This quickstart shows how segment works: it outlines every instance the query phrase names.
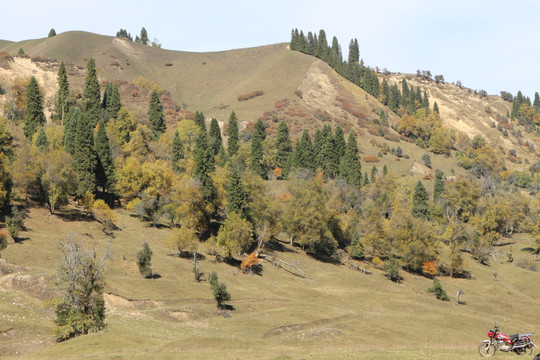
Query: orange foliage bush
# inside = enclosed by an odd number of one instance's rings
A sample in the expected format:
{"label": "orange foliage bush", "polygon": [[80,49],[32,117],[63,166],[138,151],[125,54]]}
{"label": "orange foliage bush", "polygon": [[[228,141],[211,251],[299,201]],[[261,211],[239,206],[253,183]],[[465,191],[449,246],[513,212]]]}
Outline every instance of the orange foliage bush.
{"label": "orange foliage bush", "polygon": [[245,101],[253,98],[259,96],[261,96],[265,93],[261,90],[257,90],[249,93],[238,95],[238,101]]}
{"label": "orange foliage bush", "polygon": [[241,269],[244,271],[248,270],[247,271],[251,270],[252,267],[258,264],[258,260],[257,256],[254,251],[253,253],[249,254],[246,259],[243,260],[241,264]]}
{"label": "orange foliage bush", "polygon": [[427,261],[423,263],[422,268],[422,272],[426,275],[430,277],[433,277],[438,274],[438,266],[436,262],[434,261]]}
{"label": "orange foliage bush", "polygon": [[273,172],[276,179],[281,179],[283,175],[283,171],[282,170],[279,166],[275,168]]}
{"label": "orange foliage bush", "polygon": [[373,163],[378,162],[381,160],[376,156],[366,156],[363,158],[364,162],[369,163]]}
{"label": "orange foliage bush", "polygon": [[275,108],[278,109],[285,107],[289,105],[289,100],[285,99],[284,99],[275,103]]}

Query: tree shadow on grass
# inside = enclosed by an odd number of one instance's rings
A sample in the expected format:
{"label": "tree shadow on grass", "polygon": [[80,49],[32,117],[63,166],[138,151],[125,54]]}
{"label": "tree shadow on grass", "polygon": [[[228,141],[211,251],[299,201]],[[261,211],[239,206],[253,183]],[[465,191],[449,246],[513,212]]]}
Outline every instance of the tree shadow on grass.
{"label": "tree shadow on grass", "polygon": [[69,209],[71,210],[66,210],[59,212],[55,212],[54,216],[55,216],[67,222],[79,221],[88,222],[93,222],[94,220],[91,216],[84,214],[77,210],[73,210]]}
{"label": "tree shadow on grass", "polygon": [[153,274],[146,277],[144,278],[147,279],[158,279],[162,277],[159,273],[153,273]]}

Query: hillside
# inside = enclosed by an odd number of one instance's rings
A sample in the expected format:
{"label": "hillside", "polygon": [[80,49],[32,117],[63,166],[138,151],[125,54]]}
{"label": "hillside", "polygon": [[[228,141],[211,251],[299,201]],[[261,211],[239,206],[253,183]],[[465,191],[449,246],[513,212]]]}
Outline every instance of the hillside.
{"label": "hillside", "polygon": [[[540,312],[540,275],[534,252],[538,253],[540,226],[540,170],[530,170],[539,162],[537,128],[506,117],[513,105],[497,96],[481,97],[470,89],[409,74],[374,74],[381,80],[400,86],[403,79],[429,99],[428,107],[421,104],[409,115],[404,105],[395,112],[369,93],[342,76],[322,60],[278,44],[221,52],[193,53],[160,49],[109,36],[74,31],[47,38],[16,42],[0,41],[0,145],[7,155],[0,160],[0,201],[4,206],[0,235],[10,239],[0,258],[0,357],[33,359],[82,358],[155,359],[304,359],[352,358],[373,359],[478,359],[477,346],[496,320],[506,333],[538,331],[535,314]],[[107,323],[105,330],[55,343],[54,300],[60,293],[52,280],[61,260],[58,243],[71,235],[101,257],[109,247],[112,256],[106,261],[104,297]],[[64,123],[52,120],[60,61],[64,61],[75,108],[82,111],[88,58],[96,59],[97,83],[103,95],[108,81],[118,86],[124,116],[97,117],[73,115]],[[107,189],[102,183],[79,192],[80,164],[95,154],[76,147],[104,130],[116,184]],[[34,75],[44,98],[45,129],[26,137],[22,115],[26,86]],[[438,128],[453,141],[447,152],[435,153],[430,145],[399,129],[407,119],[439,121]],[[250,242],[230,250],[220,234],[231,217],[233,200],[241,204]],[[231,310],[217,310],[207,278],[215,270],[232,295]],[[152,89],[159,89],[167,131],[157,132],[148,112]],[[152,249],[152,280],[140,276],[136,255],[146,240]],[[239,149],[232,155],[226,135],[232,110],[239,116]],[[439,301],[428,290],[434,282],[424,265],[436,265],[436,274],[451,300]],[[185,229],[197,250],[204,282],[194,281],[193,256],[182,243]],[[285,124],[290,138],[285,166],[279,167],[279,127]],[[245,273],[239,265],[248,253],[261,250],[259,272]],[[5,236],[13,206],[23,215],[18,235]],[[299,165],[300,138],[305,129],[310,137],[308,165]],[[214,149],[218,135],[201,136],[216,117],[224,147]],[[91,192],[111,214],[105,216],[86,202]],[[234,168],[239,170],[243,184],[237,198],[233,197]],[[259,146],[263,173],[255,172],[256,140]],[[204,112],[206,124],[192,122],[196,111]],[[493,167],[476,169],[472,164],[479,158]],[[342,129],[343,155],[338,154],[338,128]],[[361,185],[350,175],[353,170],[360,171]],[[428,116],[436,101],[441,114]],[[403,278],[391,280],[392,267]],[[94,167],[95,179],[107,170]],[[455,301],[458,289],[463,291],[460,305]],[[289,178],[281,172],[287,166],[293,171]],[[97,154],[98,140],[88,145]],[[233,233],[233,246],[243,234]],[[21,47],[27,56],[15,56]],[[282,268],[277,258],[290,264]]]}
{"label": "hillside", "polygon": [[[280,258],[298,264],[308,278],[300,278],[265,261],[261,275],[248,275],[227,264],[215,263],[208,258],[199,262],[203,272],[217,271],[233,296],[231,304],[235,309],[227,319],[217,315],[207,282],[195,283],[191,271],[192,259],[171,256],[163,240],[169,236],[171,230],[150,228],[121,210],[117,212],[121,229],[112,240],[100,231],[100,224],[85,219],[73,220],[74,208],[58,216],[47,218],[45,209],[30,209],[26,222],[28,230],[21,234],[27,240],[11,245],[2,253],[0,283],[0,355],[7,358],[45,359],[90,357],[105,358],[207,359],[224,358],[247,359],[347,358],[380,359],[477,359],[476,348],[496,319],[507,332],[527,332],[536,330],[537,322],[533,314],[538,313],[540,290],[535,284],[540,280],[540,274],[514,265],[529,255],[520,249],[528,244],[527,238],[515,237],[516,244],[512,245],[515,263],[505,262],[510,246],[499,248],[490,267],[482,266],[467,258],[466,265],[475,276],[474,280],[443,278],[442,283],[451,298],[451,302],[440,302],[426,291],[433,281],[425,278],[406,274],[402,285],[385,280],[384,272],[363,263],[347,260],[373,273],[367,275],[343,265],[320,262],[285,244],[270,253]],[[108,263],[106,292],[107,328],[103,331],[55,345],[53,335],[53,313],[41,301],[50,298],[49,276],[58,263],[57,241],[67,236],[69,232],[102,255],[109,243],[114,258]],[[142,280],[135,263],[135,255],[143,240],[148,240],[154,253],[153,270],[162,276],[155,280]],[[455,306],[455,294],[461,288],[465,305]]]}

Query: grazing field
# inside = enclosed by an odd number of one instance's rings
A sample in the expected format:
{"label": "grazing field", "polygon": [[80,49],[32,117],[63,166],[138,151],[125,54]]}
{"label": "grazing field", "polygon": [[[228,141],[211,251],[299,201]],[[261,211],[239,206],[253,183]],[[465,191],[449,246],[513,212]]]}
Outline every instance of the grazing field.
{"label": "grazing field", "polygon": [[[167,228],[152,228],[121,210],[117,212],[121,229],[112,239],[101,232],[101,225],[88,219],[72,206],[57,216],[47,216],[44,209],[31,208],[25,223],[28,230],[21,233],[22,242],[10,244],[2,254],[0,285],[0,356],[42,359],[73,358],[158,359],[189,358],[206,359],[325,359],[330,358],[395,359],[471,359],[479,357],[476,348],[496,320],[507,333],[537,331],[538,323],[535,315],[540,311],[540,274],[519,267],[515,264],[532,255],[521,250],[529,245],[529,239],[518,235],[513,238],[514,244],[498,248],[496,256],[489,266],[480,265],[468,258],[465,265],[475,279],[439,279],[451,298],[449,302],[438,301],[427,291],[433,280],[405,273],[401,285],[385,279],[383,272],[363,263],[354,263],[372,273],[368,275],[349,267],[351,260],[343,259],[342,263],[322,262],[305,255],[302,251],[283,243],[277,244],[271,254],[300,268],[308,277],[302,278],[262,260],[263,270],[260,275],[242,273],[238,267],[213,261],[213,257],[205,253],[203,244],[200,251],[205,257],[200,263],[202,272],[216,271],[232,295],[232,311],[218,312],[207,282],[194,282],[192,271],[192,259],[175,257],[164,242],[171,230]],[[110,243],[113,255],[107,266],[107,285],[104,296],[107,308],[107,328],[101,332],[79,337],[62,343],[54,343],[54,315],[49,305],[55,293],[50,280],[60,259],[56,243],[71,233],[101,255]],[[148,241],[153,252],[152,269],[161,276],[153,280],[141,278],[135,262],[135,255],[144,240]],[[463,305],[456,305],[455,295],[459,288],[463,290]],[[514,263],[505,262],[511,245]]]}

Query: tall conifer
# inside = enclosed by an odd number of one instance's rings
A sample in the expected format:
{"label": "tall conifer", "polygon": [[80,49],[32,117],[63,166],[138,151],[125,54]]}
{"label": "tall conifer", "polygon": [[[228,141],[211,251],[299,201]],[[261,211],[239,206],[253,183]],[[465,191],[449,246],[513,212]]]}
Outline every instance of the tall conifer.
{"label": "tall conifer", "polygon": [[196,111],[194,118],[194,120],[195,124],[199,126],[201,130],[205,131],[206,133],[206,129],[205,118],[203,113],[199,111]]}
{"label": "tall conifer", "polygon": [[227,187],[227,213],[229,214],[233,212],[239,214],[242,218],[246,219],[248,218],[247,195],[244,189],[240,174],[236,168],[233,168],[231,174],[230,181]]}
{"label": "tall conifer", "polygon": [[61,121],[62,125],[64,123],[65,117],[69,111],[69,103],[68,101],[70,93],[68,80],[65,65],[63,61],[60,64],[57,77],[58,86],[59,86],[57,93],[56,101],[55,106],[55,113],[56,119]]}
{"label": "tall conifer", "polygon": [[87,63],[87,70],[83,95],[83,112],[85,117],[92,127],[95,127],[99,120],[101,111],[101,101],[100,88],[99,83],[97,77],[95,60],[92,58],[90,58]]}
{"label": "tall conifer", "polygon": [[349,184],[359,189],[362,185],[362,173],[361,164],[358,156],[358,152],[357,141],[353,133],[351,132],[348,138],[347,146],[344,157],[344,166],[340,174],[342,177],[346,179]]}
{"label": "tall conifer", "polygon": [[421,181],[418,181],[415,187],[414,194],[413,194],[412,215],[415,217],[428,219],[428,201],[429,199],[428,194],[424,186]]}
{"label": "tall conifer", "polygon": [[104,192],[112,188],[115,182],[114,173],[114,163],[108,137],[106,131],[104,124],[100,123],[98,129],[95,141],[95,148],[97,157],[96,172],[96,182],[99,187],[100,185]]}
{"label": "tall conifer", "polygon": [[24,125],[23,131],[26,137],[31,137],[37,130],[41,126],[46,122],[45,116],[43,112],[43,101],[38,84],[36,78],[32,76],[26,90],[26,107],[23,115]]}
{"label": "tall conifer", "polygon": [[151,95],[150,103],[149,108],[149,119],[152,129],[155,138],[158,139],[163,132],[165,132],[166,127],[162,104],[159,97],[159,93],[155,90],[154,90]]}
{"label": "tall conifer", "polygon": [[313,153],[313,148],[310,137],[307,130],[304,130],[301,139],[297,142],[295,146],[294,161],[294,166],[298,168],[309,168],[315,170],[315,163]]}
{"label": "tall conifer", "polygon": [[266,175],[266,170],[262,162],[263,156],[263,142],[266,137],[266,131],[264,125],[260,119],[258,119],[255,125],[251,140],[251,169],[262,177],[264,178]]}
{"label": "tall conifer", "polygon": [[179,162],[182,158],[183,160],[185,155],[184,150],[184,146],[181,139],[180,138],[178,131],[176,131],[173,139],[172,146],[172,166],[174,171],[178,173],[182,171],[183,170]]}
{"label": "tall conifer", "polygon": [[292,144],[289,135],[289,130],[286,123],[283,121],[281,121],[278,127],[278,130],[276,138],[277,160],[277,164],[281,169],[285,169],[287,165],[287,161],[290,155],[293,151]]}
{"label": "tall conifer", "polygon": [[213,150],[214,155],[217,155],[223,145],[222,142],[221,130],[218,123],[217,119],[213,118],[212,119],[210,124],[209,135],[209,144],[210,146]]}
{"label": "tall conifer", "polygon": [[91,123],[92,119],[92,112],[83,112],[77,123],[74,154],[75,166],[79,180],[79,184],[77,192],[77,196],[82,196],[88,191],[95,194],[96,186],[96,172],[97,162],[94,144],[93,127]]}
{"label": "tall conifer", "polygon": [[235,114],[233,110],[230,115],[229,120],[227,133],[228,137],[228,155],[231,156],[235,155],[238,151],[239,147],[239,135],[238,122]]}
{"label": "tall conifer", "polygon": [[201,182],[204,201],[208,204],[212,203],[216,196],[216,190],[212,180],[209,174],[215,170],[214,157],[212,151],[208,145],[207,133],[204,131],[200,131],[197,136],[195,143],[194,154],[195,165],[194,174]]}

